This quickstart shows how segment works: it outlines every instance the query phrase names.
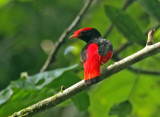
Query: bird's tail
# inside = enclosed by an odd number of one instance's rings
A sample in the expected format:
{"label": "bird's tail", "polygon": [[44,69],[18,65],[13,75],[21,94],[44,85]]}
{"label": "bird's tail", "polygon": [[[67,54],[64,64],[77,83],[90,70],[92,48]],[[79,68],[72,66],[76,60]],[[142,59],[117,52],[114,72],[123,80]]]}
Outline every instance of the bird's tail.
{"label": "bird's tail", "polygon": [[99,81],[98,75],[99,77],[100,73],[100,68],[101,62],[100,64],[101,57],[98,53],[98,46],[94,44],[92,44],[92,46],[91,44],[87,50],[87,56],[88,56],[87,60],[83,63],[84,71],[85,82],[88,84],[89,83],[95,83]]}

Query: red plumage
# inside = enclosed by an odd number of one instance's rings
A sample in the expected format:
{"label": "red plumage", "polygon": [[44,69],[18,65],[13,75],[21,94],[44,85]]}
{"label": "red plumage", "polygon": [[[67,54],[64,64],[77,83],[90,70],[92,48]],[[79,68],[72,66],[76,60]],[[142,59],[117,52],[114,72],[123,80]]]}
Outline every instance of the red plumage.
{"label": "red plumage", "polygon": [[[108,62],[112,57],[113,53],[112,51],[109,51],[107,55],[106,53],[106,55],[101,57],[101,65],[102,65]],[[102,63],[103,63],[103,64],[102,64]]]}
{"label": "red plumage", "polygon": [[84,70],[84,74],[85,80],[88,80],[92,78],[96,78],[95,77],[100,75],[100,71],[101,57],[98,53],[98,45],[94,43],[92,44],[90,44],[87,49],[87,59],[83,64]]}
{"label": "red plumage", "polygon": [[111,59],[113,53],[114,52],[110,51],[104,56],[100,56],[98,53],[98,45],[95,43],[91,44],[90,44],[87,49],[87,60],[83,63],[84,71],[84,76],[86,81],[90,79],[98,77],[100,74],[100,65],[102,65],[106,63]]}

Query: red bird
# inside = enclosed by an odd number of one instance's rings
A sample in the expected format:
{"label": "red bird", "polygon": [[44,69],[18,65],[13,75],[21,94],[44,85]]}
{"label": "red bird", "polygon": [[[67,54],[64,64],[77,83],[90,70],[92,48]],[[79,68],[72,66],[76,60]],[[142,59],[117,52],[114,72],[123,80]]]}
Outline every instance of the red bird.
{"label": "red bird", "polygon": [[98,75],[99,77],[100,73],[100,65],[103,65],[110,60],[113,54],[113,47],[110,41],[102,38],[102,35],[94,28],[93,28],[87,27],[89,28],[84,28],[76,31],[75,30],[74,35],[70,36],[70,39],[74,38],[78,38],[86,42],[87,43],[83,48],[81,52],[80,58],[83,64],[84,70],[85,83],[89,84],[91,83],[95,83],[99,81]]}

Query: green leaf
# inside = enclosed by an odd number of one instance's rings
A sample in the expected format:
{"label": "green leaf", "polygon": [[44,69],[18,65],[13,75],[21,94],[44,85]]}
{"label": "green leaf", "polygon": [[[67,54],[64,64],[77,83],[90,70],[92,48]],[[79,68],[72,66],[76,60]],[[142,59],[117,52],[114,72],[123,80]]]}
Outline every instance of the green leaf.
{"label": "green leaf", "polygon": [[5,5],[12,0],[0,0],[0,7],[4,6]]}
{"label": "green leaf", "polygon": [[1,105],[7,101],[7,99],[8,101],[11,96],[12,96],[13,92],[11,88],[9,87],[7,87],[7,88],[1,91],[0,94],[0,105]]}
{"label": "green leaf", "polygon": [[[64,78],[61,80],[58,79],[54,81],[54,82],[51,87],[52,87],[57,91],[61,90],[60,89],[56,87],[61,86],[62,86],[62,85],[66,87],[64,88],[66,88],[78,82],[79,81],[81,80],[74,74],[70,72],[67,72],[61,76]],[[89,97],[86,91],[84,91],[76,95],[71,98],[74,103],[78,109],[78,110],[82,111],[86,110],[89,106]]]}
{"label": "green leaf", "polygon": [[[40,73],[35,75],[21,78],[19,80],[11,82],[11,84],[5,89],[0,92],[0,115],[3,116],[8,116],[14,113],[15,112],[20,110],[37,102],[55,94],[61,90],[61,86],[64,85],[66,89],[67,88],[72,85],[80,81],[79,77],[78,77],[72,73],[72,70],[76,68],[77,68],[78,65],[76,64],[69,67],[56,69],[51,71],[47,72]],[[87,92],[82,92],[72,98],[72,100],[73,102],[80,111],[85,110],[88,108],[89,104],[89,98]],[[13,107],[15,108],[10,109],[8,108]],[[16,103],[18,102],[19,104]]]}
{"label": "green leaf", "polygon": [[[129,70],[124,70],[112,76],[111,77],[111,78],[105,80],[93,90],[90,93],[90,106],[89,111],[93,117],[110,117],[109,114],[109,112],[113,105],[117,103],[122,102],[125,100],[127,100],[128,96],[129,95],[132,88],[133,84],[135,80],[136,75],[134,73],[130,72],[127,71]],[[114,115],[113,117],[115,117]]]}
{"label": "green leaf", "polygon": [[119,116],[117,117],[125,117],[130,114],[132,110],[132,106],[130,102],[129,101],[125,101],[114,105],[113,106],[110,111],[109,114],[111,115],[115,115],[115,114]]}
{"label": "green leaf", "polygon": [[88,96],[86,91],[84,91],[74,96],[72,99],[74,103],[80,111],[83,111],[87,109],[90,103],[89,102],[89,96]]}
{"label": "green leaf", "polygon": [[105,11],[107,15],[111,21],[119,31],[120,32],[128,39],[128,41],[134,42],[142,45],[145,45],[146,41],[146,38],[137,24],[131,17],[122,10],[111,6],[106,5],[105,7]]}
{"label": "green leaf", "polygon": [[160,2],[157,0],[138,0],[139,2],[142,6],[143,7],[144,7],[147,12],[154,17],[160,22],[160,12],[159,14],[160,10],[160,9],[159,5],[160,7]]}

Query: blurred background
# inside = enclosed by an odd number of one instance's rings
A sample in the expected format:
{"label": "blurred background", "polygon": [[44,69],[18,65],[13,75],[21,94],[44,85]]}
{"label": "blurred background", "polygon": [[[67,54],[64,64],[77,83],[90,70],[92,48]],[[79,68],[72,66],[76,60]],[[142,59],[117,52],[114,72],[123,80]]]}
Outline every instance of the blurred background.
{"label": "blurred background", "polygon": [[[63,84],[66,88],[83,79],[83,68],[80,59],[80,53],[85,43],[80,40],[69,40],[69,36],[75,31],[70,32],[65,41],[61,46],[56,55],[54,60],[50,65],[46,72],[40,73],[40,70],[44,64],[48,56],[55,46],[55,44],[63,32],[72,22],[87,1],[88,0],[6,0],[0,0],[0,117],[7,117],[15,112],[20,110],[41,100],[53,95],[61,90],[59,89]],[[160,55],[158,54],[137,63],[129,68],[124,70],[97,84],[93,87],[87,90],[86,90],[61,104],[44,112],[34,115],[34,117],[100,117],[160,117],[160,98]],[[93,27],[100,31],[103,36],[112,42],[115,52],[117,52],[107,65],[107,66],[138,51],[144,47],[147,39],[147,32],[151,29],[156,28],[154,39],[154,43],[159,42],[160,31],[159,27],[160,19],[160,0],[92,0],[92,3],[79,24],[73,30],[86,27]]]}

